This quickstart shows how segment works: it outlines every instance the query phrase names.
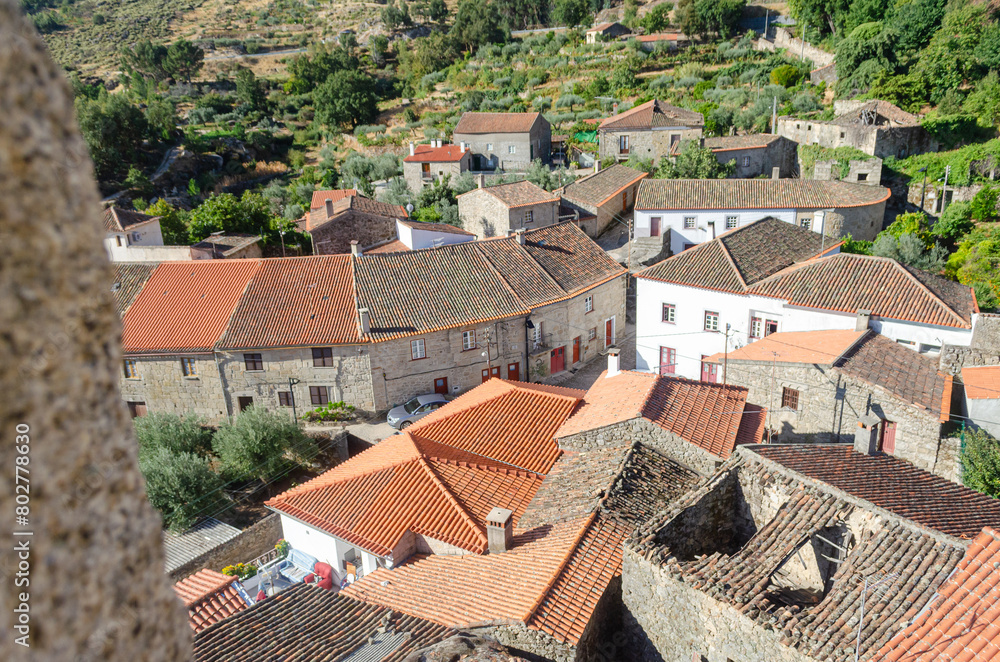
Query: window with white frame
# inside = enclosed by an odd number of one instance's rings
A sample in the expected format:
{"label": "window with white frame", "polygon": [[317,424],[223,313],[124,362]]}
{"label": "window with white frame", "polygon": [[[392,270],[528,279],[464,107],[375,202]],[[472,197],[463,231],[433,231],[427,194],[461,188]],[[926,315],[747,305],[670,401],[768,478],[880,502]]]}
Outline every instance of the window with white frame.
{"label": "window with white frame", "polygon": [[534,327],[532,330],[532,349],[538,349],[542,344],[542,326],[541,322],[534,322]]}
{"label": "window with white frame", "polygon": [[591,341],[596,339],[597,331],[596,327],[593,327],[589,330],[588,335],[588,341]]}
{"label": "window with white frame", "polygon": [[487,152],[491,152],[494,150],[494,146],[493,143],[487,143],[487,147],[486,148]]}
{"label": "window with white frame", "polygon": [[584,303],[585,305],[585,314],[593,311],[593,296],[587,296]]}
{"label": "window with white frame", "polygon": [[729,215],[731,216],[726,216],[725,221],[725,227],[728,229],[735,229],[738,225],[738,216],[734,215]]}
{"label": "window with white frame", "polygon": [[508,153],[511,154],[515,154],[516,152],[516,146],[514,145],[509,145],[508,149]]}
{"label": "window with white frame", "polygon": [[803,229],[812,230],[812,217],[803,217],[800,221],[800,225]]}
{"label": "window with white frame", "polygon": [[672,304],[668,304],[664,303],[662,306],[662,322],[672,324],[674,324],[676,319],[676,306]]}
{"label": "window with white frame", "polygon": [[707,331],[717,332],[719,329],[719,312],[706,311],[704,318],[704,330]]}
{"label": "window with white frame", "polygon": [[524,224],[529,224],[533,222],[533,210],[529,210],[525,212],[524,217]]}
{"label": "window with white frame", "polygon": [[462,337],[463,347],[463,351],[475,349],[476,345],[475,330],[468,330],[463,332]]}
{"label": "window with white frame", "polygon": [[759,316],[751,316],[749,338],[753,340],[765,337],[778,331],[778,320],[766,318]]}
{"label": "window with white frame", "polygon": [[684,229],[695,229],[697,221],[696,217],[692,216],[687,216],[689,217],[684,217],[683,221],[683,225]]}
{"label": "window with white frame", "polygon": [[425,339],[417,339],[411,341],[411,360],[422,359],[426,357],[425,348]]}
{"label": "window with white frame", "polygon": [[750,157],[745,155],[742,159],[742,166],[747,168],[750,164]]}

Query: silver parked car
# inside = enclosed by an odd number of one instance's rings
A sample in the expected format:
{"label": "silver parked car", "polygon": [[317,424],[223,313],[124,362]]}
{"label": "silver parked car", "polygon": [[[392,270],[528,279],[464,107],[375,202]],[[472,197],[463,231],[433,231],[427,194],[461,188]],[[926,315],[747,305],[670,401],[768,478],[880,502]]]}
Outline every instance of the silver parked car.
{"label": "silver parked car", "polygon": [[388,412],[387,421],[391,427],[402,430],[421,418],[443,406],[448,402],[445,396],[436,393],[416,396],[402,405],[393,408]]}

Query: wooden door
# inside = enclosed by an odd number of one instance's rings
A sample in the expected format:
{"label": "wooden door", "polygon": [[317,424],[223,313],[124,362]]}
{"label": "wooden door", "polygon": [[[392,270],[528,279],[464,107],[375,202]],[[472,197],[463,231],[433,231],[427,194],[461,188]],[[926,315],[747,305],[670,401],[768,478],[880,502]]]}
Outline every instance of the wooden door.
{"label": "wooden door", "polygon": [[485,384],[485,382],[492,378],[500,378],[500,366],[482,370],[482,380]]}
{"label": "wooden door", "polygon": [[490,378],[490,373],[489,369],[484,369],[481,371],[482,379],[482,383],[483,383],[487,382]]}
{"label": "wooden door", "polygon": [[559,347],[551,350],[550,374],[554,374],[561,372],[565,369],[565,347]]}
{"label": "wooden door", "polygon": [[572,362],[574,364],[580,362],[580,354],[581,342],[582,338],[579,336],[574,339],[573,343]]}
{"label": "wooden door", "polygon": [[622,192],[622,212],[628,211],[627,210],[627,199],[628,191],[626,190]]}
{"label": "wooden door", "polygon": [[708,355],[703,355],[701,365],[701,381],[708,383],[717,383],[718,379],[717,375],[718,365],[716,364],[705,361]]}
{"label": "wooden door", "polygon": [[606,321],[605,336],[605,347],[608,347],[614,344],[614,318],[610,318]]}
{"label": "wooden door", "polygon": [[446,377],[436,378],[434,381],[434,392],[438,394],[444,395],[448,395],[448,381]]}
{"label": "wooden door", "polygon": [[520,363],[509,363],[507,366],[507,379],[513,381],[520,381]]}
{"label": "wooden door", "polygon": [[655,216],[657,217],[651,217],[650,221],[651,225],[650,230],[650,237],[656,237],[660,236],[661,230],[660,228],[661,224],[661,217]]}
{"label": "wooden door", "polygon": [[249,396],[239,396],[238,399],[238,403],[239,411],[242,412],[248,408],[253,405],[253,398]]}
{"label": "wooden door", "polygon": [[895,446],[896,423],[891,421],[883,420],[881,427],[881,437],[879,447],[880,451],[890,455],[894,454]]}
{"label": "wooden door", "polygon": [[130,414],[132,418],[138,418],[146,415],[147,411],[145,402],[139,401],[133,401],[127,403]]}
{"label": "wooden door", "polygon": [[660,374],[675,374],[676,366],[676,350],[672,348],[660,346]]}

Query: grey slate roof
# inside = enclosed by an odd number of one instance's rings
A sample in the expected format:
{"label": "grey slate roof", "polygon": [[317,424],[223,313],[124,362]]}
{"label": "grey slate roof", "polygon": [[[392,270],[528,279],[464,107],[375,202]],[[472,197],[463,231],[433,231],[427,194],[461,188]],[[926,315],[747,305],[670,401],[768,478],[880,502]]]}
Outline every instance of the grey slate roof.
{"label": "grey slate roof", "polygon": [[166,572],[169,573],[189,562],[210,551],[240,534],[240,530],[213,518],[206,518],[190,529],[180,534],[168,531],[164,532],[164,547],[166,555]]}

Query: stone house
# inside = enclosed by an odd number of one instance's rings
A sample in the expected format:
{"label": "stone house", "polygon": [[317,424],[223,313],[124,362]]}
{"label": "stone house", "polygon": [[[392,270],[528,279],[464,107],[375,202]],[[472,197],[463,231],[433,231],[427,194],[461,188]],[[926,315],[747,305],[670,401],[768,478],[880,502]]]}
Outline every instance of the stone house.
{"label": "stone house", "polygon": [[842,104],[836,109],[841,113],[831,121],[824,121],[787,117],[778,117],[776,132],[798,144],[816,144],[829,148],[849,146],[881,159],[889,157],[902,158],[915,154],[937,151],[939,145],[922,126],[918,117],[902,110],[889,102],[872,100]]}
{"label": "stone house", "polygon": [[919,354],[865,328],[852,330],[777,332],[726,354],[716,354],[705,360],[718,365],[725,382],[748,388],[750,399],[768,406],[767,428],[772,431],[771,440],[783,443],[853,443],[859,420],[877,427],[876,445],[880,452],[903,459],[925,470],[959,482],[960,472],[955,454],[942,449],[941,426],[951,418],[952,377],[939,372],[937,358]]}
{"label": "stone house", "polygon": [[983,527],[1000,522],[1000,502],[924,471],[892,456],[862,454],[845,445],[779,445],[740,446],[714,477],[675,502],[636,532],[625,545],[622,574],[623,618],[634,660],[772,661],[784,662],[868,660],[935,599]]}
{"label": "stone house", "polygon": [[963,415],[967,418],[970,425],[983,429],[995,438],[1000,438],[1000,366],[989,366],[967,367],[961,369],[961,377],[964,387],[964,408]]}
{"label": "stone house", "polygon": [[480,239],[499,236],[505,236],[518,229],[530,229],[544,227],[559,222],[559,197],[526,180],[486,187],[480,177],[479,187],[458,196],[459,216],[465,229],[473,233]]}
{"label": "stone house", "polygon": [[[382,411],[422,393],[458,394],[494,376],[520,380],[528,377],[528,319],[537,309],[540,322],[565,334],[558,325],[589,313],[599,320],[624,318],[624,270],[573,225],[566,223],[509,237],[401,252],[276,259],[162,263],[150,271],[132,267],[120,269],[117,293],[123,317],[125,357],[120,388],[133,416],[155,411],[196,414],[212,421],[230,417],[251,404],[298,414],[330,402],[344,401],[363,411]],[[600,336],[580,356],[581,362],[596,356]],[[566,357],[569,339],[551,349]]]}
{"label": "stone house", "polygon": [[595,26],[587,30],[585,34],[587,44],[593,44],[599,41],[613,40],[622,36],[631,34],[631,30],[627,27],[617,22],[607,22]]}
{"label": "stone house", "polygon": [[598,127],[599,159],[612,158],[623,161],[632,156],[656,161],[675,152],[682,140],[701,139],[705,120],[702,114],[666,104],[658,100],[653,100],[621,113],[616,113],[602,121]]}
{"label": "stone house", "polygon": [[682,33],[672,32],[674,33],[656,33],[636,36],[636,40],[644,51],[651,52],[659,48],[665,48],[673,51],[677,49],[680,44],[690,40]]}
{"label": "stone house", "polygon": [[546,164],[550,163],[551,141],[551,126],[541,113],[507,113],[465,112],[454,129],[452,139],[455,144],[466,144],[473,155],[473,170],[525,170],[532,161],[539,159]]}
{"label": "stone house", "polygon": [[[882,165],[882,160],[876,157],[870,159],[850,159],[847,164],[847,174],[842,174],[839,161],[832,159],[814,162],[811,180],[833,180],[879,187],[881,181]],[[800,161],[798,167],[799,172],[804,171]]]}
{"label": "stone house", "polygon": [[325,198],[323,206],[311,210],[306,218],[298,222],[299,230],[310,233],[315,255],[331,255],[350,252],[352,242],[367,246],[394,239],[396,235],[396,221],[407,218],[408,214],[403,207],[374,200],[361,195],[348,194],[335,201],[331,198]]}
{"label": "stone house", "polygon": [[[363,248],[364,254],[374,254],[439,247],[447,244],[468,242],[476,239],[475,235],[461,228],[444,223],[436,223],[397,219],[396,224],[396,235],[393,239]],[[359,253],[363,251],[359,248]]]}
{"label": "stone house", "polygon": [[411,191],[418,192],[425,186],[443,182],[445,178],[450,176],[452,182],[463,173],[472,169],[472,154],[466,145],[442,145],[440,139],[428,145],[415,145],[410,143],[410,153],[403,160],[403,177]]}
{"label": "stone house", "polygon": [[842,253],[817,233],[771,218],[732,230],[636,273],[637,315],[637,370],[665,372],[714,382],[719,379],[717,367],[704,358],[738,348],[774,332],[868,328],[918,353],[937,355],[945,344],[969,346],[979,314],[971,288],[884,258]]}
{"label": "stone house", "polygon": [[709,476],[730,456],[737,445],[759,443],[763,435],[766,410],[748,402],[748,390],[740,386],[707,383],[618,369],[617,352],[609,354],[609,367],[588,391],[580,407],[555,433],[561,448],[571,452],[591,450],[640,442],[703,476]]}
{"label": "stone house", "polygon": [[234,233],[230,234],[222,233],[214,233],[204,240],[190,246],[191,259],[228,259],[259,258],[263,256],[260,244],[261,239],[260,235],[255,235]]}
{"label": "stone house", "polygon": [[719,162],[724,164],[735,160],[734,178],[754,178],[758,177],[779,178],[789,178],[795,174],[796,160],[796,145],[784,137],[772,134],[747,134],[730,136],[704,138],[702,146],[711,149]]}
{"label": "stone house", "polygon": [[625,217],[635,204],[640,183],[649,174],[620,164],[602,170],[598,162],[595,173],[581,178],[555,191],[562,199],[562,206],[565,213],[572,213],[576,218],[575,222],[590,236],[597,237],[616,220],[625,222]]}
{"label": "stone house", "polygon": [[658,237],[675,255],[693,245],[708,241],[725,232],[769,216],[829,237],[840,238],[849,234],[856,239],[873,240],[881,229],[886,203],[891,194],[888,188],[843,182],[793,179],[733,179],[687,180],[648,179],[640,185],[635,208],[634,237]]}

